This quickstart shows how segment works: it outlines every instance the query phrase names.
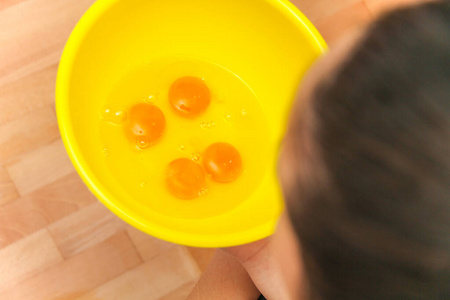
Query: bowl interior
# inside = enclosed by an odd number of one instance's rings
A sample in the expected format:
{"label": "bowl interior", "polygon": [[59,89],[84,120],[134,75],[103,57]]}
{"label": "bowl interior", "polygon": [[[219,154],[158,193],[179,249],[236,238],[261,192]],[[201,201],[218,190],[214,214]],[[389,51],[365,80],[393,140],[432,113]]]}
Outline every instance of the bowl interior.
{"label": "bowl interior", "polygon": [[[85,182],[101,201],[124,220],[152,235],[169,241],[196,246],[229,246],[252,241],[271,234],[282,208],[281,194],[276,179],[277,149],[283,135],[290,106],[301,77],[314,60],[323,52],[325,45],[320,36],[303,16],[289,3],[284,1],[240,0],[132,0],[122,1],[100,0],[90,8],[74,30],[66,46],[59,69],[57,87],[57,110],[62,136],[72,161]],[[184,219],[158,213],[139,204],[114,177],[107,168],[103,155],[99,127],[99,113],[114,85],[132,71],[156,59],[167,58],[192,58],[217,64],[231,71],[248,84],[261,102],[268,121],[269,167],[260,184],[247,200],[238,206],[211,217]]]}

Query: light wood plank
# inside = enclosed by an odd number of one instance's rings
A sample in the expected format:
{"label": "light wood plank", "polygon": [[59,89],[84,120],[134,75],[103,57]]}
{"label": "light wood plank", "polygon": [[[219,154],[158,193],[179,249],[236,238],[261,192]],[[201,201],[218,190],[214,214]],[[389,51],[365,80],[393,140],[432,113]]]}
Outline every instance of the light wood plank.
{"label": "light wood plank", "polygon": [[151,259],[162,252],[167,251],[176,245],[159,239],[154,237],[150,236],[143,232],[128,225],[127,227],[127,231],[130,237],[144,261],[147,261]]}
{"label": "light wood plank", "polygon": [[199,279],[200,273],[194,261],[190,257],[188,252],[182,246],[178,246],[155,257],[144,264],[122,275],[99,287],[87,294],[77,299],[78,300],[106,299],[111,300],[141,299],[152,300],[156,300],[163,296],[188,283],[192,283]]}
{"label": "light wood plank", "polygon": [[329,17],[324,20],[317,23],[317,29],[319,30],[326,41],[332,48],[332,44],[339,40],[342,36],[346,34],[350,31],[356,28],[361,28],[365,25],[369,23],[373,18],[364,2],[359,2],[344,9]]}
{"label": "light wood plank", "polygon": [[16,241],[21,239],[24,235],[20,232],[10,228],[6,224],[6,227],[3,223],[7,216],[3,211],[3,208],[0,207],[0,249],[1,249],[7,246]]}
{"label": "light wood plank", "polygon": [[0,166],[0,206],[1,206],[14,200],[20,197],[17,190],[14,184],[9,175],[4,167]]}
{"label": "light wood plank", "polygon": [[6,168],[20,195],[25,195],[32,192],[65,176],[73,172],[74,170],[63,145],[62,141],[60,139],[46,146],[39,148],[16,159],[6,165]]}
{"label": "light wood plank", "polygon": [[[14,214],[11,214],[11,209],[7,206],[0,209],[0,242],[1,240],[0,248],[4,248],[8,245],[20,240],[34,232],[45,227],[49,223],[45,216],[39,215],[34,212],[33,209],[29,209],[28,207],[24,207],[25,209]],[[24,224],[21,222],[25,220]],[[25,214],[20,214],[22,212]]]}
{"label": "light wood plank", "polygon": [[63,261],[63,259],[50,235],[46,229],[43,229],[12,245],[1,250],[0,253],[0,292],[12,287],[16,284],[45,270],[56,263]]}
{"label": "light wood plank", "polygon": [[10,122],[0,126],[0,163],[4,163],[13,157],[33,150],[41,146],[51,143],[59,138],[59,132],[55,112],[49,107],[44,107],[20,118],[17,118]]}
{"label": "light wood plank", "polygon": [[0,3],[0,11],[7,8],[19,3],[25,0],[1,0]]}
{"label": "light wood plank", "polygon": [[126,232],[123,231],[115,235],[96,246],[68,260],[62,262],[33,277],[26,280],[12,288],[4,292],[0,293],[0,299],[17,300],[29,300],[72,299],[83,294],[133,268],[141,263],[140,259]]}
{"label": "light wood plank", "polygon": [[[57,64],[52,65],[42,69],[23,77],[19,80],[11,83],[0,86],[0,107],[2,108],[0,111],[0,124],[5,124],[21,116],[28,114],[34,110],[44,107],[54,106],[55,96],[54,98],[56,77],[57,71]],[[0,60],[3,58],[0,54]]]}
{"label": "light wood plank", "polygon": [[48,228],[63,256],[66,258],[73,256],[105,240],[116,233],[125,229],[125,223],[116,216],[100,203],[96,202],[87,206],[75,213],[56,222],[51,224]]}
{"label": "light wood plank", "polygon": [[97,201],[96,197],[91,193],[79,176],[75,171],[74,171],[31,194],[22,198],[24,199],[31,198],[40,203],[39,207],[46,212],[46,216],[53,222],[59,219],[63,216],[75,211],[74,207],[81,208]]}
{"label": "light wood plank", "polygon": [[[97,201],[95,197],[88,191],[84,184],[76,173],[72,173],[48,185],[7,205],[2,208],[3,216],[0,220],[0,237],[3,241],[1,248],[48,225],[76,211],[80,208]],[[14,235],[7,234],[12,232]]]}
{"label": "light wood plank", "polygon": [[59,61],[64,45],[71,31],[76,23],[94,0],[64,1],[42,0],[27,0],[0,11],[0,44],[3,46],[0,49],[0,86],[20,79],[30,74],[55,64]]}

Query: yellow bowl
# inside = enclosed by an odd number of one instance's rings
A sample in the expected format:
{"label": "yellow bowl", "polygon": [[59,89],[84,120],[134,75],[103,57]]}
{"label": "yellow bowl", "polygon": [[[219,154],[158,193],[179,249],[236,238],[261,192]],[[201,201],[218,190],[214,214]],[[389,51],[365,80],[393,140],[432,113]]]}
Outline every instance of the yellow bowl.
{"label": "yellow bowl", "polygon": [[[309,21],[289,1],[281,0],[99,0],[86,12],[73,31],[64,49],[58,72],[56,88],[56,106],[61,135],[70,158],[84,181],[93,193],[113,212],[128,223],[153,236],[176,243],[201,247],[226,247],[258,240],[272,234],[283,207],[283,203],[276,176],[277,147],[284,133],[287,115],[300,79],[311,64],[326,48],[325,42]],[[206,218],[178,218],[153,211],[142,206],[126,192],[109,171],[100,150],[99,113],[107,96],[118,81],[131,71],[158,57],[169,57],[173,56],[193,57],[222,66],[240,77],[256,94],[266,112],[271,112],[266,117],[272,134],[268,170],[258,187],[245,201],[233,208]]]}

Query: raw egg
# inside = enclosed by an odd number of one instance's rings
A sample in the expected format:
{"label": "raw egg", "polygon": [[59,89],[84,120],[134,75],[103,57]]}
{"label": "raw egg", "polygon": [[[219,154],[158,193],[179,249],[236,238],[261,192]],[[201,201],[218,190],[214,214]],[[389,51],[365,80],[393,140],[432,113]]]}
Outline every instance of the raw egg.
{"label": "raw egg", "polygon": [[237,149],[233,145],[226,143],[221,142],[210,145],[205,151],[203,157],[203,164],[205,169],[207,173],[211,175],[212,179],[218,182],[225,183],[232,182],[238,178],[242,171],[242,161],[241,156]]}
{"label": "raw egg", "polygon": [[[109,172],[123,192],[121,199],[134,199],[137,208],[170,218],[193,219],[210,218],[234,209],[251,196],[259,185],[271,164],[270,155],[271,136],[264,110],[258,98],[248,84],[228,69],[214,63],[179,57],[168,57],[157,59],[137,68],[125,76],[114,85],[100,110],[98,152],[107,164]],[[221,151],[212,146],[218,142],[226,142],[230,146],[221,148],[232,149],[219,156]],[[219,157],[229,158],[222,162]],[[185,90],[198,90],[191,93]]]}
{"label": "raw egg", "polygon": [[206,176],[204,171],[200,165],[187,158],[179,158],[169,163],[166,176],[166,182],[169,192],[175,196],[182,199],[193,199],[199,196],[204,188],[206,187]]}
{"label": "raw egg", "polygon": [[131,141],[136,143],[137,148],[144,149],[155,143],[160,139],[164,132],[166,123],[164,115],[158,107],[152,104],[146,103],[139,103],[133,106],[132,106],[129,112],[128,120],[124,127],[125,132]]}
{"label": "raw egg", "polygon": [[174,82],[172,84],[170,88],[168,97],[170,103],[175,110],[177,112],[181,115],[187,117],[194,117],[205,111],[209,105],[211,99],[210,90],[201,78],[191,76],[187,76],[178,79]]}

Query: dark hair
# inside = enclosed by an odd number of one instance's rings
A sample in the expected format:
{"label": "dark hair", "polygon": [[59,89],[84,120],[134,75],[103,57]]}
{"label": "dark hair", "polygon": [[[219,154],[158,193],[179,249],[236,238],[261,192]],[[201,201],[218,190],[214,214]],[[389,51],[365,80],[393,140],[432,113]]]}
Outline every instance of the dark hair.
{"label": "dark hair", "polygon": [[286,142],[297,165],[294,187],[284,192],[291,220],[300,242],[311,299],[450,299],[450,6],[448,1],[427,4],[391,12],[374,23],[333,76],[327,78],[318,85],[306,107],[298,105],[293,111]]}

